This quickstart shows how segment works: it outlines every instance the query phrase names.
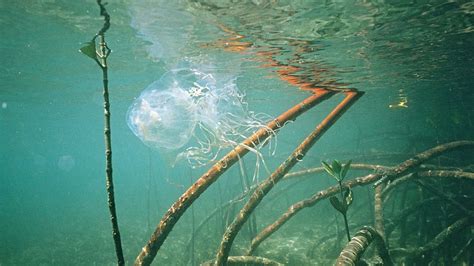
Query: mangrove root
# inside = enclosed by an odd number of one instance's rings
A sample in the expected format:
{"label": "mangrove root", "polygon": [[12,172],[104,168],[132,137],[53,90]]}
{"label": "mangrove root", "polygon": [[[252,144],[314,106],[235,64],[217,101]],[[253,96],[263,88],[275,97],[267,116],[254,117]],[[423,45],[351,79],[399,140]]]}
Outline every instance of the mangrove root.
{"label": "mangrove root", "polygon": [[341,252],[335,263],[337,265],[356,265],[367,248],[375,240],[376,249],[379,255],[383,262],[383,265],[393,265],[384,241],[382,237],[376,230],[371,227],[364,227],[360,230],[359,230],[351,240]]}

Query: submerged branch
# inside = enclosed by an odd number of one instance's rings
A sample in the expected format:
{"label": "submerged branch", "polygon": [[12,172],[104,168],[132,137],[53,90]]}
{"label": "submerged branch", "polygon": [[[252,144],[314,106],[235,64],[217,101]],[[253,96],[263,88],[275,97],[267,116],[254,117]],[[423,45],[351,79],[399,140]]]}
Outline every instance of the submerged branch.
{"label": "submerged branch", "polygon": [[[285,175],[284,180],[286,180],[298,177],[312,174],[317,173],[324,173],[326,168],[322,167],[313,167],[315,168],[311,168],[303,170],[292,172],[289,173]],[[351,169],[354,170],[373,170],[377,172],[380,171],[385,171],[391,168],[391,167],[381,165],[369,164],[358,164],[354,163],[352,164],[351,165]]]}
{"label": "submerged branch", "polygon": [[336,261],[335,265],[356,265],[365,251],[372,242],[375,241],[376,249],[378,254],[381,258],[383,262],[383,265],[393,265],[383,238],[374,228],[367,226],[358,231],[355,235],[341,252],[339,256]]}
{"label": "submerged branch", "polygon": [[466,141],[456,141],[437,146],[433,148],[419,154],[405,161],[396,167],[392,170],[388,171],[383,177],[374,184],[374,188],[375,187],[384,182],[392,181],[397,178],[407,174],[411,170],[419,166],[424,162],[434,157],[436,157],[448,151],[461,148],[468,148],[474,146],[474,141],[464,140]]}
{"label": "submerged branch", "polygon": [[387,185],[382,192],[385,197],[384,201],[387,200],[389,196],[392,189],[405,182],[420,178],[448,178],[461,179],[474,180],[474,173],[460,170],[430,170],[426,171],[422,171],[408,174],[397,179]]}

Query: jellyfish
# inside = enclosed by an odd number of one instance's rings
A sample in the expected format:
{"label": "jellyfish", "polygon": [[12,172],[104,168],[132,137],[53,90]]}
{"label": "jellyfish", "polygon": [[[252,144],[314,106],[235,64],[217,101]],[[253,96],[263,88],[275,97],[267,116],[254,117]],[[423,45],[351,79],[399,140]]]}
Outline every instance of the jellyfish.
{"label": "jellyfish", "polygon": [[245,94],[240,91],[236,84],[234,77],[223,79],[215,78],[214,74],[205,72],[188,64],[184,64],[180,67],[173,69],[166,73],[158,80],[149,85],[131,105],[127,114],[128,125],[136,136],[140,138],[144,144],[157,149],[176,153],[175,162],[185,160],[193,167],[204,166],[215,161],[222,152],[242,144],[245,139],[258,129],[264,128],[270,132],[270,137],[253,146],[245,146],[248,150],[257,155],[255,172],[259,171],[260,165],[266,165],[260,152],[259,148],[269,142],[276,133],[266,126],[266,122],[272,118],[268,115],[249,111],[245,99]]}
{"label": "jellyfish", "polygon": [[[192,102],[191,96],[166,76],[148,86],[134,102],[127,112],[127,123],[133,133],[137,136],[148,146],[155,148],[161,148],[171,150],[179,149],[189,141],[193,134],[194,129],[197,123],[195,107]],[[160,89],[164,85],[170,86],[165,89]]]}

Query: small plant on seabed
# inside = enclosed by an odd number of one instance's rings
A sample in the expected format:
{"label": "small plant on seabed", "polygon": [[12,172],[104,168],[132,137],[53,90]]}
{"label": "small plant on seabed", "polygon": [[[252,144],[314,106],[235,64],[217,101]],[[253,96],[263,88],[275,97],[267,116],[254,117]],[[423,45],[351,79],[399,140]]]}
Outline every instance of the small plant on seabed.
{"label": "small plant on seabed", "polygon": [[342,183],[351,165],[351,161],[350,161],[343,165],[338,161],[334,160],[331,165],[323,161],[322,163],[327,173],[336,179],[339,185],[340,193],[340,199],[336,196],[330,197],[330,201],[333,207],[343,215],[348,241],[350,241],[350,236],[347,218],[347,211],[353,200],[351,188],[347,188],[343,189]]}

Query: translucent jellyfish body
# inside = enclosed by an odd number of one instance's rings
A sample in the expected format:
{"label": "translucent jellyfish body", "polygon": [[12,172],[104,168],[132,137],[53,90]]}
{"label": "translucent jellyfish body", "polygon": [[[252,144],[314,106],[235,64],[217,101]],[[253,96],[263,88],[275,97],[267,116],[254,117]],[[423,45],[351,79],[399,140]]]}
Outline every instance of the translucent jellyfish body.
{"label": "translucent jellyfish body", "polygon": [[158,80],[150,85],[130,107],[128,113],[128,124],[132,131],[147,145],[151,147],[168,149],[172,150],[180,148],[186,144],[192,136],[196,123],[196,116],[192,100],[188,93],[176,87],[171,87],[164,90],[159,90],[164,80]]}
{"label": "translucent jellyfish body", "polygon": [[[135,101],[129,109],[128,114],[128,124],[134,133],[148,146],[169,151],[177,151],[176,160],[186,159],[192,166],[204,165],[215,160],[221,150],[235,147],[256,130],[265,126],[264,120],[271,118],[265,115],[257,115],[247,110],[247,105],[244,99],[244,94],[239,91],[233,78],[218,82],[212,74],[208,74],[190,66],[173,70],[167,73],[157,81],[148,86]],[[259,151],[252,147],[246,147],[259,156]]]}

